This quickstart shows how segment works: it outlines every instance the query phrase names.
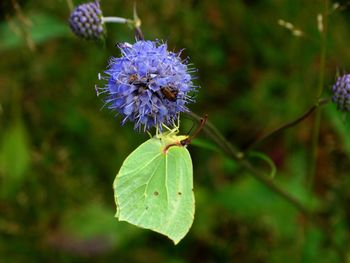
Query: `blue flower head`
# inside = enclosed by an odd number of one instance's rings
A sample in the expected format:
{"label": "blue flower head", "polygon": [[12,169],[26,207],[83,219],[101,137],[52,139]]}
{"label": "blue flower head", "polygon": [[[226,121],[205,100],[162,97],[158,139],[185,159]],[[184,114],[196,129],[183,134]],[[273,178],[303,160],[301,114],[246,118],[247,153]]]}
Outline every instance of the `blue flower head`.
{"label": "blue flower head", "polygon": [[123,43],[118,45],[122,55],[118,58],[111,58],[108,68],[105,72],[107,76],[103,77],[107,82],[103,88],[97,88],[97,94],[105,94],[104,100],[109,109],[116,110],[119,114],[123,116],[123,124],[128,120],[134,123],[135,129],[147,131],[154,126],[162,130],[162,124],[169,126],[173,126],[175,121],[178,117],[178,113],[188,111],[187,103],[194,101],[188,94],[196,89],[193,85],[187,60],[181,60],[180,53],[168,52],[166,44],[155,41],[138,41],[132,45],[128,43]]}
{"label": "blue flower head", "polygon": [[69,19],[69,24],[72,31],[79,37],[83,38],[87,40],[96,40],[102,38],[104,35],[104,25],[102,19],[102,12],[100,8],[99,1],[97,0],[96,1],[83,4],[77,6],[72,12]]}
{"label": "blue flower head", "polygon": [[337,79],[336,83],[333,86],[333,96],[332,98],[333,102],[337,104],[338,109],[342,111],[350,111],[350,74],[345,74]]}

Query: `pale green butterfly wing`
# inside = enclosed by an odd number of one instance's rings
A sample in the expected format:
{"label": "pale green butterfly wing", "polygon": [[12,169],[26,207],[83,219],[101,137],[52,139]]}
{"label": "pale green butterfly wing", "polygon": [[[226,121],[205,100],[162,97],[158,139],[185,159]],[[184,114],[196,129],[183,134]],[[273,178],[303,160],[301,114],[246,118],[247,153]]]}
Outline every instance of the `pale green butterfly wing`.
{"label": "pale green butterfly wing", "polygon": [[191,158],[187,148],[180,146],[171,146],[165,154],[163,150],[165,146],[164,140],[156,138],[152,138],[141,145],[128,156],[116,177],[113,185],[116,205],[117,209],[116,217],[121,221],[126,221],[137,226],[158,232],[167,236],[177,244],[188,232],[193,222],[194,213],[193,175]]}

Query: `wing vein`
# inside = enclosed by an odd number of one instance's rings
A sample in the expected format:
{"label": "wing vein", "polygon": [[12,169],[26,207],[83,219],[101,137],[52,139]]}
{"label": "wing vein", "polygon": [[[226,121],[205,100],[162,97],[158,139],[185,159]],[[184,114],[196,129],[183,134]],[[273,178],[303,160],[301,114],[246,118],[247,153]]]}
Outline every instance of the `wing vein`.
{"label": "wing vein", "polygon": [[[126,172],[119,176],[120,177],[133,173],[136,173],[141,170],[146,168],[149,165],[157,158],[162,154],[160,153],[158,153],[158,154],[154,156],[151,160],[146,163],[144,164],[146,165],[137,168],[137,169]],[[135,166],[134,164],[133,166]]]}

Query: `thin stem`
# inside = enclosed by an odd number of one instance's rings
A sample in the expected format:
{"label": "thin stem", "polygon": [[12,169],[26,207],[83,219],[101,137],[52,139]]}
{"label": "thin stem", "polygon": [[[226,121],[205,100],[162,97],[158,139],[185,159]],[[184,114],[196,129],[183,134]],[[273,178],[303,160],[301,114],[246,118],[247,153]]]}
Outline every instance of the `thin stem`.
{"label": "thin stem", "polygon": [[317,103],[312,106],[307,110],[299,117],[271,131],[264,135],[263,135],[252,143],[247,147],[245,148],[245,152],[246,151],[253,148],[257,146],[262,142],[289,128],[290,128],[298,124],[310,116],[318,107],[327,104],[329,101],[328,97],[323,99],[319,99]]}
{"label": "thin stem", "polygon": [[[332,237],[332,233],[325,228],[324,224],[321,219],[317,215],[313,213],[308,209],[297,199],[281,188],[268,178],[266,174],[256,169],[249,161],[244,158],[244,154],[238,151],[231,143],[227,141],[219,131],[208,120],[206,124],[203,128],[204,132],[210,136],[213,141],[217,143],[220,148],[230,157],[235,160],[239,162],[241,166],[248,170],[253,177],[262,183],[285,200],[292,205],[307,219],[317,227],[319,228],[330,238]],[[343,263],[345,258],[344,253],[341,247],[334,243],[334,248]],[[186,114],[197,121],[201,119],[201,117],[191,112]]]}
{"label": "thin stem", "polygon": [[137,5],[135,0],[133,8],[134,26],[134,33],[137,40],[144,40],[144,36],[142,31],[141,28],[141,20],[138,15],[137,12]]}
{"label": "thin stem", "polygon": [[142,31],[141,28],[136,26],[134,29],[134,33],[137,40],[144,40],[144,36]]}
{"label": "thin stem", "polygon": [[131,23],[129,24],[133,23],[133,20],[128,19],[120,17],[102,17],[102,22],[105,23]]}
{"label": "thin stem", "polygon": [[[211,122],[207,121],[206,125],[203,129],[206,134],[222,149],[224,153],[228,155],[232,154],[234,155],[234,159],[241,159],[242,157],[242,153],[230,143],[225,143],[227,142],[223,135],[217,129]],[[201,117],[196,114],[192,112],[185,113],[188,115],[188,116],[196,121],[199,121]]]}
{"label": "thin stem", "polygon": [[[318,22],[320,23],[319,27],[321,35],[321,53],[320,57],[319,78],[318,84],[317,95],[316,100],[318,101],[322,94],[324,85],[324,74],[326,54],[327,27],[328,15],[327,17],[328,11],[328,0],[324,0],[324,9],[321,21]],[[313,184],[316,172],[317,161],[318,151],[319,133],[321,118],[321,109],[317,106],[315,120],[313,128],[312,143],[312,148],[310,170],[306,182],[309,189],[313,188]]]}
{"label": "thin stem", "polygon": [[189,137],[182,141],[181,142],[182,145],[187,145],[191,143],[191,142],[199,133],[204,127],[206,123],[208,118],[208,114],[205,114],[203,118],[200,119],[200,123],[199,125],[193,134]]}
{"label": "thin stem", "polygon": [[66,2],[71,13],[72,9],[73,11],[74,6],[72,0],[66,0]]}
{"label": "thin stem", "polygon": [[134,3],[133,16],[133,20],[120,17],[103,17],[102,20],[103,23],[126,23],[130,25],[134,30],[134,32],[136,40],[144,40],[144,36],[141,29],[141,21],[137,14],[136,7],[136,2]]}
{"label": "thin stem", "polygon": [[[268,180],[268,175],[256,169],[251,165],[249,161],[244,158],[244,154],[235,148],[231,143],[227,141],[219,131],[208,121],[207,122],[203,129],[206,134],[215,142],[216,142],[219,147],[223,150],[223,152],[233,159],[239,162],[241,166],[245,168],[250,171],[252,176],[262,183],[275,193],[282,197],[291,204],[302,213],[305,217],[310,217],[311,215],[310,211],[298,200],[287,192],[282,189],[269,179]],[[202,118],[192,112],[187,114],[188,116],[198,121]]]}

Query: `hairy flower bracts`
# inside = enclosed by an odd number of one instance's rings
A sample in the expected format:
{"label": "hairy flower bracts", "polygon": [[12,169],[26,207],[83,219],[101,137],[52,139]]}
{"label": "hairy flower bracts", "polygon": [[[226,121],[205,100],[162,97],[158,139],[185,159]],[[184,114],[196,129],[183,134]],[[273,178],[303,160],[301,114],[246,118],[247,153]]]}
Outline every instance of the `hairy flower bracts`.
{"label": "hairy flower bracts", "polygon": [[70,16],[69,20],[69,24],[72,31],[79,37],[83,38],[87,40],[96,40],[102,38],[104,35],[104,27],[102,17],[102,12],[100,8],[99,1],[96,0],[95,2],[91,2],[79,5],[73,10]]}
{"label": "hairy flower bracts", "polygon": [[175,121],[178,117],[178,113],[188,111],[186,104],[194,100],[188,94],[195,89],[192,83],[190,72],[187,62],[180,59],[180,53],[168,52],[166,44],[155,41],[139,41],[134,44],[123,43],[118,45],[122,54],[121,58],[111,58],[108,68],[105,72],[108,75],[102,78],[109,82],[102,88],[97,89],[98,95],[103,93],[105,96],[105,102],[110,110],[115,110],[123,116],[123,124],[128,120],[135,123],[134,127],[139,130],[143,128],[144,131],[148,130],[154,126],[162,131],[162,125],[173,126]]}
{"label": "hairy flower bracts", "polygon": [[344,111],[350,111],[350,74],[346,74],[338,78],[336,82],[333,86],[333,94],[332,101],[336,103],[339,110]]}

